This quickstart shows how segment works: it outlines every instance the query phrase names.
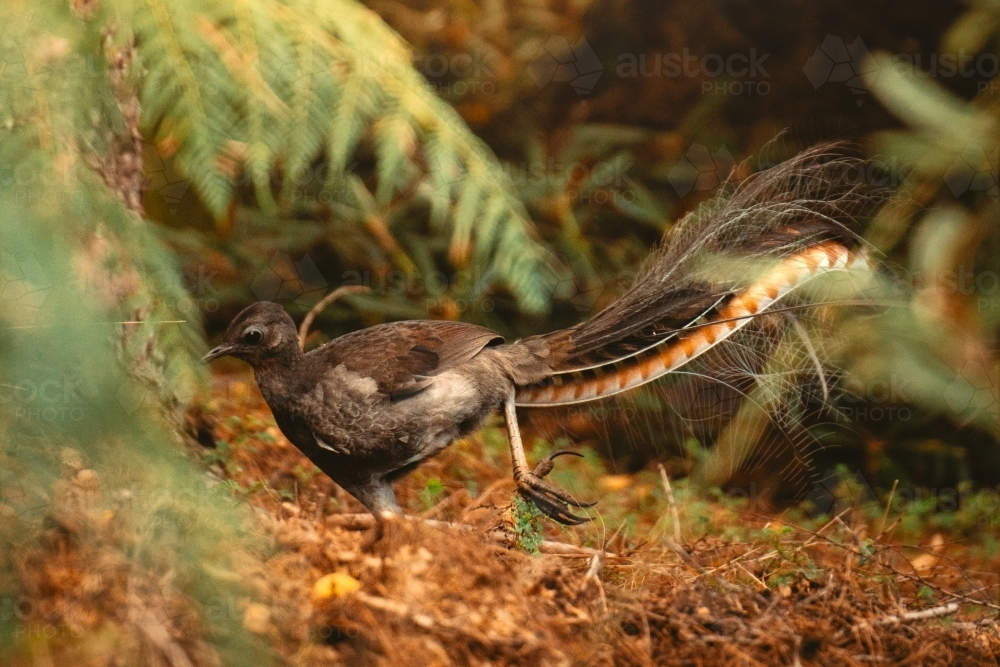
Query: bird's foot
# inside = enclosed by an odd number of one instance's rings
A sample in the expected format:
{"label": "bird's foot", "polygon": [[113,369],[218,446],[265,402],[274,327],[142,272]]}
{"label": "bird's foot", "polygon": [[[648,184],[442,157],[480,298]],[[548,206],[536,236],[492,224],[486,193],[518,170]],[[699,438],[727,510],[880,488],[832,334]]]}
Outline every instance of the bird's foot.
{"label": "bird's foot", "polygon": [[567,509],[567,505],[579,508],[586,508],[594,506],[594,502],[587,503],[576,500],[566,492],[543,481],[544,477],[554,468],[554,458],[563,455],[583,456],[577,452],[568,450],[560,450],[545,457],[537,464],[532,472],[515,473],[515,479],[520,495],[527,500],[531,501],[543,514],[556,521],[565,525],[578,525],[592,520],[588,517],[581,517],[574,514]]}
{"label": "bird's foot", "polygon": [[368,532],[365,538],[360,545],[360,550],[364,553],[372,553],[375,549],[390,533],[396,527],[396,521],[402,519],[402,515],[389,512],[382,512],[376,511],[371,513],[375,520],[375,524]]}

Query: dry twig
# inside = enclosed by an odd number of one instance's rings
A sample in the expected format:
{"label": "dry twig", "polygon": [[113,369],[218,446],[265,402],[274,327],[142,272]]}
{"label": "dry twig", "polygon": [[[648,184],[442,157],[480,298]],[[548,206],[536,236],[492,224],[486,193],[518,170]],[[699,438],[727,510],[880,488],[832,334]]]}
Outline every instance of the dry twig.
{"label": "dry twig", "polygon": [[658,464],[662,482],[665,492],[673,524],[673,541],[679,545],[681,544],[681,531],[678,510],[666,470],[662,464]]}
{"label": "dry twig", "polygon": [[367,286],[359,285],[351,285],[347,286],[342,286],[332,291],[312,307],[303,320],[299,328],[299,341],[300,349],[304,350],[307,337],[311,326],[316,317],[327,307],[332,303],[341,297],[347,294],[358,293],[368,293],[370,290]]}
{"label": "dry twig", "polygon": [[882,537],[885,533],[892,501],[898,485],[898,478],[893,483],[886,505],[885,511],[879,529],[877,536],[877,539]]}
{"label": "dry twig", "polygon": [[945,616],[956,613],[959,609],[959,604],[954,602],[939,606],[917,611],[908,612],[898,615],[890,615],[882,618],[875,621],[875,624],[897,624],[912,621],[926,620]]}

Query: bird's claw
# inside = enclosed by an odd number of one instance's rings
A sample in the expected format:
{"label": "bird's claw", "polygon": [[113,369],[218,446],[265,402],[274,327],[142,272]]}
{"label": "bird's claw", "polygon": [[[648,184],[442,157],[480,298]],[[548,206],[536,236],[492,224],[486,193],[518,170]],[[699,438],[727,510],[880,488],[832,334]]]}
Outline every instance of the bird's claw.
{"label": "bird's claw", "polygon": [[560,450],[545,457],[537,464],[532,472],[516,475],[515,479],[520,495],[527,500],[531,501],[542,513],[554,520],[565,525],[578,525],[593,520],[588,517],[581,517],[572,513],[567,509],[567,505],[579,508],[586,508],[594,506],[594,502],[587,503],[578,501],[564,491],[543,481],[543,477],[547,475],[554,467],[553,459],[562,455],[567,455],[583,456],[577,452],[566,450]]}

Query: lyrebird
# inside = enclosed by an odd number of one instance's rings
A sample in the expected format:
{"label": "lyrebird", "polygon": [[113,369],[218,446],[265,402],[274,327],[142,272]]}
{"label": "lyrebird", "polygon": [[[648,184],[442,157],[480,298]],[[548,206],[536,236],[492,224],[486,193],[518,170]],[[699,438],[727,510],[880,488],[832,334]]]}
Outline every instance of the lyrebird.
{"label": "lyrebird", "polygon": [[[456,440],[480,428],[490,414],[502,410],[508,431],[515,480],[521,493],[552,519],[569,524],[583,521],[566,506],[588,507],[542,479],[552,468],[553,453],[532,469],[527,462],[516,418],[515,406],[555,406],[598,400],[684,370],[697,360],[736,346],[755,321],[770,317],[770,329],[796,326],[795,320],[775,315],[805,283],[830,272],[865,271],[869,265],[856,233],[856,214],[865,207],[868,198],[843,177],[857,162],[819,147],[750,178],[732,193],[672,227],[636,282],[622,297],[587,321],[570,328],[509,343],[488,328],[460,322],[419,320],[388,323],[347,334],[305,354],[300,348],[293,321],[277,303],[257,302],[239,313],[205,361],[228,355],[248,362],[283,434],[311,460],[373,513],[400,511],[390,484]],[[716,268],[724,262],[743,262],[754,269],[727,273]]]}

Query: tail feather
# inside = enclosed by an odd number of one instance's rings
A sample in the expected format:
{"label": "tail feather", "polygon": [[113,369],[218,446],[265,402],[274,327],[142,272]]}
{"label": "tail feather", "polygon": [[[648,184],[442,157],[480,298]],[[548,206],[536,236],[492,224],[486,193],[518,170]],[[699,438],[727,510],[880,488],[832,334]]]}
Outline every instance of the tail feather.
{"label": "tail feather", "polygon": [[[575,404],[608,397],[643,385],[677,370],[712,349],[724,345],[738,332],[812,279],[833,272],[867,270],[869,261],[857,233],[855,215],[869,209],[874,199],[847,177],[863,165],[859,160],[836,153],[830,146],[819,146],[752,178],[730,196],[679,222],[629,292],[590,320],[572,328],[535,338],[546,344],[551,375],[542,381],[518,388],[517,403],[526,407]],[[719,267],[737,260],[744,267],[768,267],[756,276],[739,275],[721,276]]]}
{"label": "tail feather", "polygon": [[815,277],[835,271],[868,271],[868,262],[864,254],[854,253],[836,241],[813,246],[781,262],[763,278],[729,300],[703,324],[693,321],[669,338],[603,363],[554,373],[541,382],[521,388],[517,394],[517,404],[524,406],[549,406],[574,404],[609,397],[653,381],[687,364],[712,348],[722,344],[756,317],[782,300],[796,289]]}

